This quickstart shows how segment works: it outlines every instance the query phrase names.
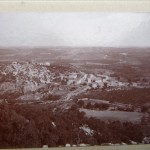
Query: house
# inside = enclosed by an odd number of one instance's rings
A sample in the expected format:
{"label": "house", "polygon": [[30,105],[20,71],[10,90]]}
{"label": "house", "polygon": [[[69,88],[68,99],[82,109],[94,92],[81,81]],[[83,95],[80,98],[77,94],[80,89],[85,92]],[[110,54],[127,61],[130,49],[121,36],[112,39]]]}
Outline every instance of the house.
{"label": "house", "polygon": [[77,73],[70,73],[69,75],[69,79],[76,79],[77,77]]}
{"label": "house", "polygon": [[66,144],[65,147],[71,147],[71,145],[70,144]]}
{"label": "house", "polygon": [[83,143],[78,145],[78,146],[82,147],[86,147],[87,145]]}
{"label": "house", "polygon": [[86,80],[87,78],[87,74],[84,74],[84,75],[83,79]]}
{"label": "house", "polygon": [[85,84],[86,82],[84,78],[82,78],[78,80],[77,83],[78,84]]}
{"label": "house", "polygon": [[137,142],[130,140],[130,143],[133,145],[139,144]]}
{"label": "house", "polygon": [[67,85],[70,85],[75,83],[75,81],[71,79],[69,79],[67,83]]}
{"label": "house", "polygon": [[92,88],[96,89],[97,87],[98,89],[98,83],[94,82],[93,84],[92,82]]}
{"label": "house", "polygon": [[92,82],[91,78],[88,78],[88,83],[92,83]]}
{"label": "house", "polygon": [[48,148],[48,145],[43,145],[43,148]]}
{"label": "house", "polygon": [[45,62],[45,66],[50,66],[50,63],[49,62]]}
{"label": "house", "polygon": [[145,144],[150,144],[150,137],[144,137],[142,143]]}

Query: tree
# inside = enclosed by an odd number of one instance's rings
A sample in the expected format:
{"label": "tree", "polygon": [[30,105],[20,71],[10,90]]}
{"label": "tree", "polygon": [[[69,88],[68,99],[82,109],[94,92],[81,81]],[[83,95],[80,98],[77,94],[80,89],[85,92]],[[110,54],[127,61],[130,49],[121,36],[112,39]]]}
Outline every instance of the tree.
{"label": "tree", "polygon": [[80,108],[84,106],[84,101],[80,100],[79,100],[77,104],[78,104]]}

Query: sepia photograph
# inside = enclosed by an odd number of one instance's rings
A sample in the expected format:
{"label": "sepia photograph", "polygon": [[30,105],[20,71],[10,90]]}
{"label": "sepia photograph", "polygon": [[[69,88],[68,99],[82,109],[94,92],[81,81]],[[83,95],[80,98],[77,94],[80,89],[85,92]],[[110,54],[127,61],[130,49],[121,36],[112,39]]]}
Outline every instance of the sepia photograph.
{"label": "sepia photograph", "polygon": [[122,12],[47,12],[43,13],[37,12],[9,12],[5,13],[0,13],[0,148],[47,148],[56,147],[56,149],[67,149],[69,148],[75,150],[80,149],[95,150],[130,149],[130,147],[137,150],[143,149],[148,150],[150,147],[150,13]]}

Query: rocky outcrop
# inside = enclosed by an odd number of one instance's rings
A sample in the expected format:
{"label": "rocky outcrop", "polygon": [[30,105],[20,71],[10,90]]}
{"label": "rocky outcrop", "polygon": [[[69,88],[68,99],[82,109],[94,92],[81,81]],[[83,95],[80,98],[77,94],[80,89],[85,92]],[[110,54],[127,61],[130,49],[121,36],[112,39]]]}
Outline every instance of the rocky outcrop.
{"label": "rocky outcrop", "polygon": [[38,94],[35,94],[37,90],[46,87],[46,91],[47,89],[47,85],[50,84],[54,75],[54,74],[49,71],[46,66],[42,65],[39,65],[35,63],[24,62],[24,63],[13,62],[4,66],[0,74],[1,77],[0,88],[1,95],[4,95],[10,93],[21,93],[22,96],[18,98],[23,100],[34,99],[38,100],[39,99],[42,97],[42,94],[38,92]]}

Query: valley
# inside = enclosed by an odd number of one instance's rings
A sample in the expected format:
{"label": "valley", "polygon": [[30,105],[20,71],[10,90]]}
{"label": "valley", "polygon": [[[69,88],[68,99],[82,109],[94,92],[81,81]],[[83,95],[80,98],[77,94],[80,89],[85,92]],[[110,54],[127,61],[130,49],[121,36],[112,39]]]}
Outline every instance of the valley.
{"label": "valley", "polygon": [[[65,145],[66,143],[75,144],[84,143],[92,145],[107,143],[119,143],[124,142],[128,144],[132,144],[131,140],[137,143],[142,143],[143,138],[150,136],[150,59],[149,61],[150,53],[148,48],[141,49],[135,48],[102,48],[96,47],[86,48],[78,47],[74,48],[70,47],[51,47],[49,48],[43,47],[28,49],[29,48],[19,49],[15,48],[9,49],[0,49],[0,114],[3,115],[1,126],[2,129],[7,130],[7,127],[4,127],[5,119],[10,123],[10,129],[13,134],[16,127],[22,130],[28,126],[30,126],[33,130],[33,136],[40,144],[33,142],[33,148],[36,144],[37,147],[49,143],[49,146],[54,146]],[[85,127],[94,132],[91,136],[84,132]],[[133,133],[124,133],[128,128],[133,129],[134,127]],[[18,121],[22,122],[22,127],[13,124]],[[42,137],[43,141],[38,141],[37,133]],[[42,130],[40,126],[40,116],[41,118],[41,123],[44,127]],[[48,143],[48,138],[55,140]],[[28,143],[24,143],[23,147],[27,147]],[[63,134],[66,139],[61,139]],[[28,130],[26,134],[31,136]],[[108,131],[110,135],[105,136]],[[43,123],[42,118],[46,118]],[[58,123],[60,122],[64,125],[62,126]],[[27,135],[21,135],[21,131],[19,137]],[[49,124],[50,122],[51,126],[48,128]],[[12,116],[8,117],[10,113]],[[18,139],[16,135],[16,142]],[[115,136],[112,135],[116,132]]]}

